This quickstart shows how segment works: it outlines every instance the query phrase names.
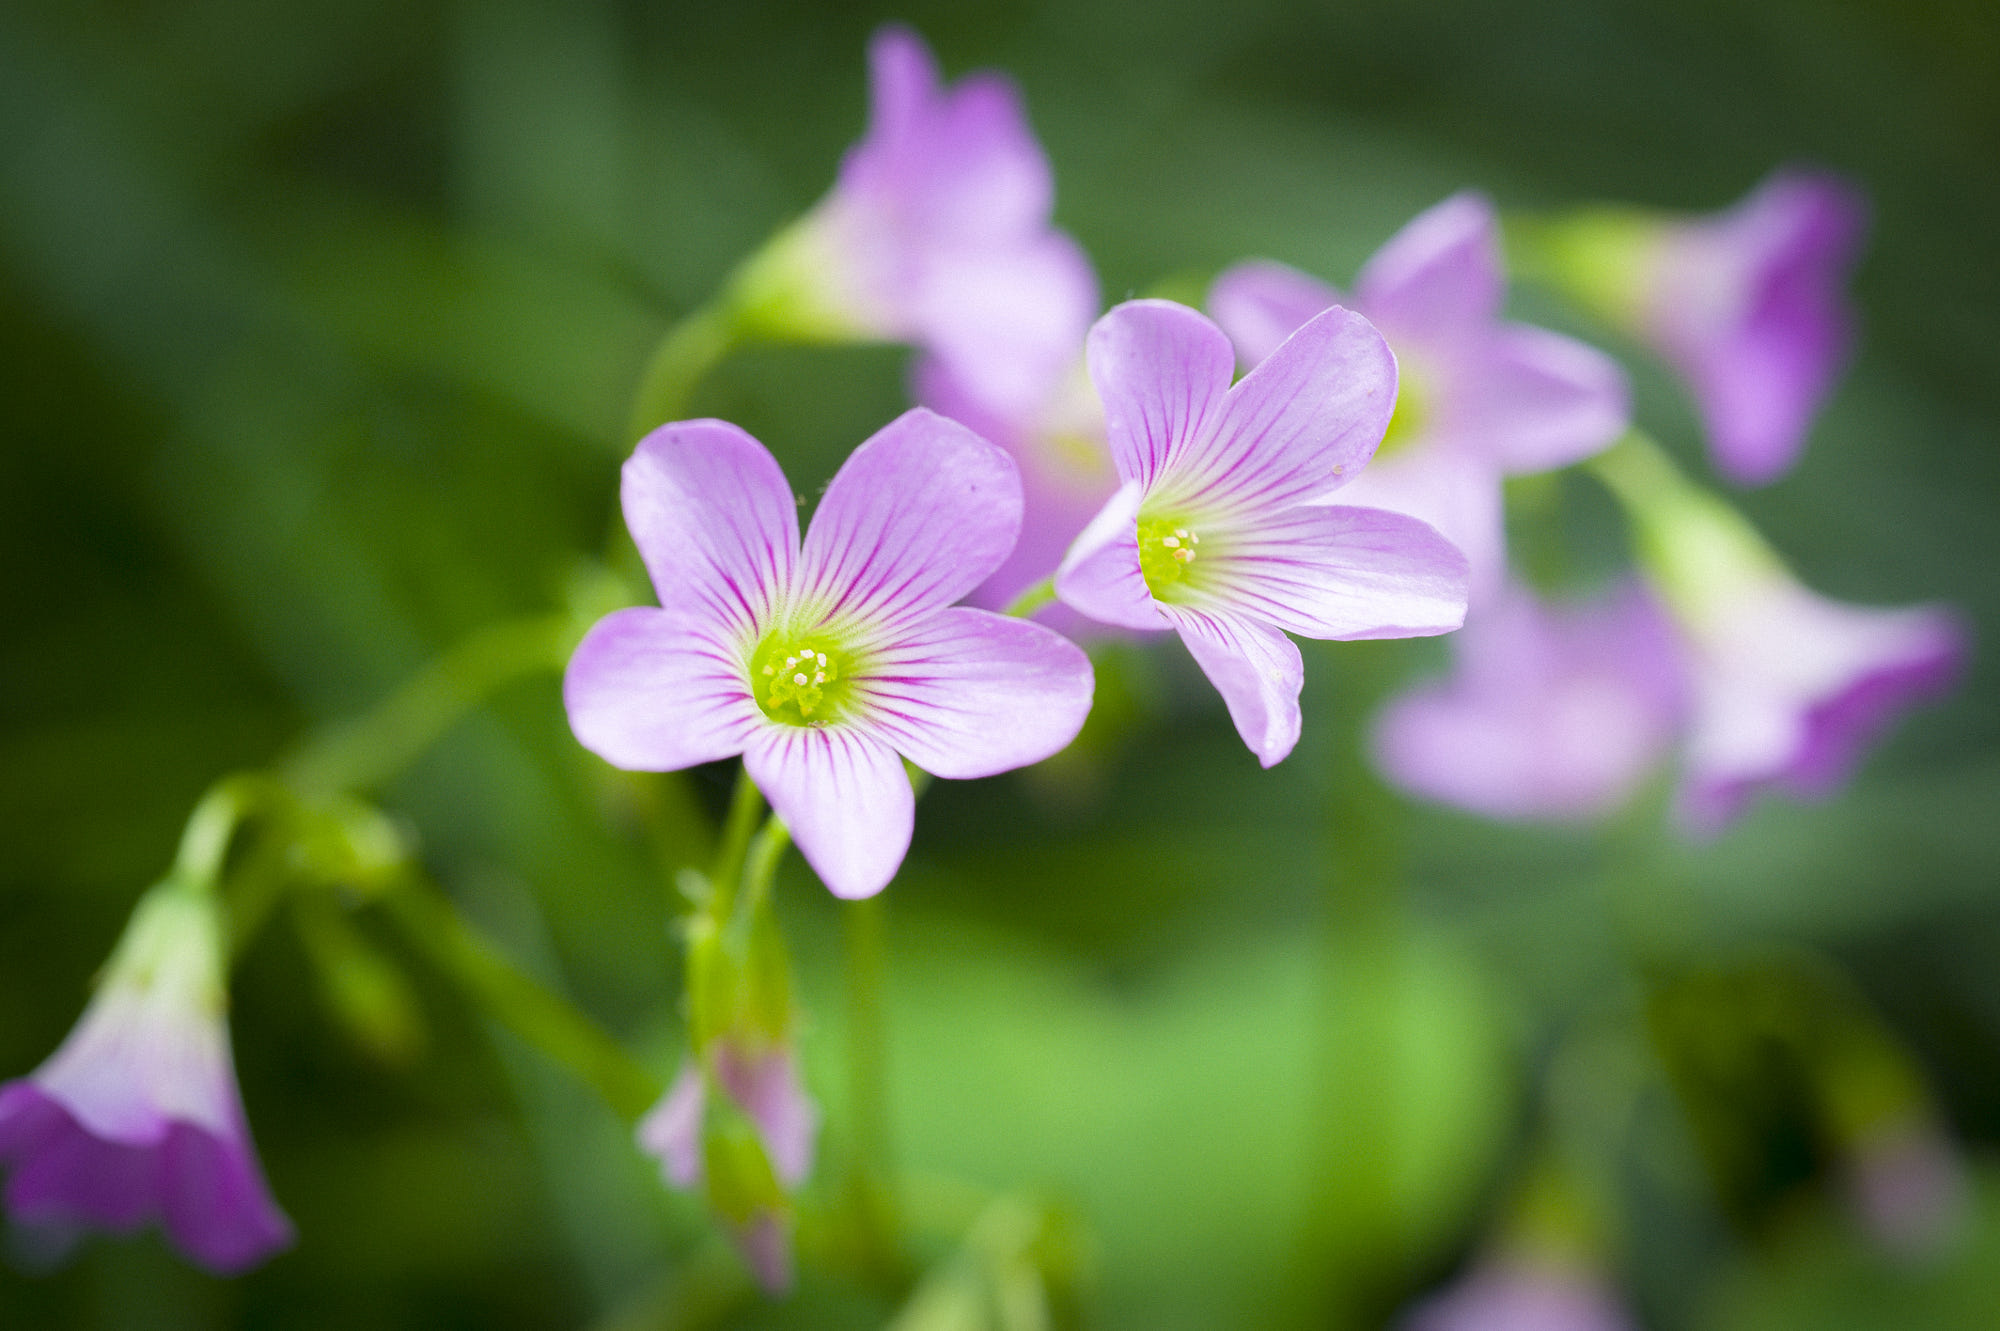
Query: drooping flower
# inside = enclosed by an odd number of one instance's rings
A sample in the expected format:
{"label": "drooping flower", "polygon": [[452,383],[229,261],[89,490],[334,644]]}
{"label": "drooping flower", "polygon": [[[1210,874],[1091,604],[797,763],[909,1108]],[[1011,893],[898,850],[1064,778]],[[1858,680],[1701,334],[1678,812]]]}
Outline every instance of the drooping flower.
{"label": "drooping flower", "polygon": [[1042,626],[952,604],[991,574],[1010,552],[1020,523],[1022,486],[1008,455],[955,422],[915,408],[863,443],[832,479],[801,548],[793,494],[769,451],[738,427],[710,419],[669,424],[642,440],[623,472],[623,510],[661,603],[619,611],[598,622],[571,657],[564,694],[572,728],[583,745],[619,767],[670,770],[738,755],[820,878],[841,897],[871,896],[892,878],[911,841],[914,801],[902,756],[936,776],[973,779],[1035,762],[1066,746],[1088,713],[1093,685],[1088,661],[1076,646]]}
{"label": "drooping flower", "polygon": [[1096,279],[1079,245],[1049,224],[1054,190],[1049,166],[1027,123],[1015,85],[999,74],[981,71],[946,89],[922,39],[904,27],[879,30],[870,45],[871,109],[867,135],[847,154],[832,192],[741,270],[730,298],[753,330],[777,336],[831,340],[889,340],[916,344],[946,363],[955,379],[989,410],[1010,413],[1032,409],[1037,395],[1077,355],[1077,339],[1097,309]]}
{"label": "drooping flower", "polygon": [[1758,789],[1773,786],[1805,798],[1828,796],[1843,783],[1869,742],[1909,704],[1944,693],[1959,673],[1966,640],[1956,615],[1940,605],[1881,610],[1835,602],[1802,587],[1744,518],[1726,503],[1686,482],[1656,448],[1633,437],[1595,464],[1633,516],[1642,562],[1683,637],[1692,687],[1692,712],[1683,755],[1682,814],[1693,829],[1712,833],[1734,818]]}
{"label": "drooping flower", "polygon": [[[1465,551],[1471,563],[1474,607],[1503,581],[1505,564],[1501,482],[1504,477],[1565,467],[1608,446],[1626,429],[1629,411],[1626,377],[1612,359],[1577,341],[1537,327],[1501,321],[1505,287],[1496,220],[1490,203],[1478,194],[1461,192],[1413,219],[1362,267],[1350,305],[1376,325],[1395,353],[1400,381],[1395,413],[1378,455],[1348,489],[1343,501],[1409,513],[1430,523]],[[1217,278],[1208,300],[1218,322],[1229,334],[1245,367],[1257,365],[1311,316],[1342,300],[1333,288],[1286,266],[1261,261],[1236,265]]]}
{"label": "drooping flower", "polygon": [[1634,1331],[1634,1322],[1596,1276],[1567,1262],[1529,1258],[1502,1258],[1480,1267],[1454,1286],[1417,1306],[1402,1322],[1403,1331]]}
{"label": "drooping flower", "polygon": [[138,906],[83,1017],[55,1053],[31,1075],[0,1086],[0,1162],[9,1168],[6,1205],[16,1222],[33,1229],[130,1231],[157,1219],[177,1246],[198,1264],[222,1274],[242,1271],[292,1243],[293,1231],[268,1191],[248,1130],[234,1073],[226,1021],[225,950],[217,904],[213,896],[172,879],[153,889]]}
{"label": "drooping flower", "polygon": [[1465,556],[1426,524],[1397,512],[1333,505],[1326,497],[1366,465],[1386,427],[1396,396],[1395,358],[1367,320],[1338,307],[1312,318],[1258,367],[1232,387],[1233,349],[1220,329],[1193,310],[1167,301],[1143,300],[1118,305],[1094,326],[1088,344],[1088,367],[1106,411],[1108,438],[1121,486],[1076,541],[1057,574],[1056,591],[1067,604],[1099,621],[1132,629],[1174,629],[1222,696],[1247,746],[1267,768],[1288,755],[1299,737],[1303,661],[1287,631],[1314,638],[1351,639],[1428,635],[1455,629],[1465,616]]}
{"label": "drooping flower", "polygon": [[1592,209],[1553,224],[1539,234],[1550,274],[1601,314],[1651,346],[1683,377],[1694,395],[1717,469],[1738,484],[1755,485],[1777,479],[1796,462],[1812,421],[1847,358],[1853,324],[1843,288],[1866,228],[1866,202],[1850,185],[1825,173],[1781,169],[1727,211],[1705,216],[1678,216],[1623,209]]}
{"label": "drooping flower", "polygon": [[1685,687],[1674,630],[1656,601],[1639,586],[1627,585],[1606,596],[1568,605],[1546,605],[1525,587],[1509,585],[1477,609],[1452,641],[1457,668],[1448,680],[1420,685],[1393,700],[1374,724],[1375,763],[1394,783],[1416,794],[1494,818],[1567,821],[1601,817],[1621,807],[1671,750],[1683,712]]}
{"label": "drooping flower", "polygon": [[[810,1173],[819,1112],[802,1086],[793,1050],[782,1043],[752,1048],[726,1038],[715,1041],[709,1054],[713,1073],[705,1075],[699,1059],[688,1059],[665,1096],[636,1128],[639,1147],[661,1161],[663,1177],[673,1186],[689,1191],[710,1183],[717,1209],[722,1212],[760,1283],[769,1291],[781,1291],[791,1284],[789,1216],[777,1188],[797,1188]],[[744,1152],[722,1148],[715,1163],[732,1177],[709,1177],[710,1074],[735,1110],[750,1121],[759,1151],[745,1169]]]}

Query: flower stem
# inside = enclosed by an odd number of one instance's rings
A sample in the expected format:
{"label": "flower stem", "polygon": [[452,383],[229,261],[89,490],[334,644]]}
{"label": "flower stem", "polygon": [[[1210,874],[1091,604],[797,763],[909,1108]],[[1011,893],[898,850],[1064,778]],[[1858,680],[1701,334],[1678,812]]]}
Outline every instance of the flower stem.
{"label": "flower stem", "polygon": [[1055,600],[1054,579],[1052,575],[1024,589],[1002,612],[1009,616],[1025,618],[1032,615]]}
{"label": "flower stem", "polygon": [[878,895],[843,904],[843,935],[847,972],[850,1187],[855,1240],[863,1269],[889,1284],[900,1278],[899,1219],[893,1189],[887,1090],[885,1010],[886,948],[882,897]]}
{"label": "flower stem", "polygon": [[681,417],[695,386],[743,337],[733,305],[718,303],[698,309],[674,325],[658,345],[642,375],[629,424],[629,438],[635,441],[665,422]]}
{"label": "flower stem", "polygon": [[466,921],[440,890],[415,879],[381,897],[383,904],[410,940],[463,989],[492,1018],[591,1086],[622,1118],[635,1123],[658,1100],[664,1086],[592,1020],[559,995],[512,965],[493,943]]}
{"label": "flower stem", "polygon": [[504,621],[487,627],[448,650],[367,713],[333,724],[286,759],[279,768],[289,783],[306,795],[372,787],[401,771],[467,713],[504,686],[527,675],[561,669],[567,658],[574,629],[569,615],[544,615]]}
{"label": "flower stem", "polygon": [[746,769],[739,769],[714,862],[710,871],[711,898],[707,906],[718,927],[726,923],[732,911],[743,876],[752,836],[764,804],[761,794]]}

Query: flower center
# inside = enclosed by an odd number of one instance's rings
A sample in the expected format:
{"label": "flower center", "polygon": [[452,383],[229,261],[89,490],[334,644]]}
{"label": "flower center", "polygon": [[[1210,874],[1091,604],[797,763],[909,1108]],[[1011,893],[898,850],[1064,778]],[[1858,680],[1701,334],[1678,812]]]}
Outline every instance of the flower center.
{"label": "flower center", "polygon": [[851,662],[836,646],[817,636],[793,637],[780,631],[766,638],[752,656],[749,673],[752,692],[765,715],[775,721],[800,726],[822,724],[839,715],[851,676]]}
{"label": "flower center", "polygon": [[1405,357],[1399,364],[1398,395],[1383,439],[1374,456],[1378,460],[1399,452],[1422,435],[1429,423],[1428,395],[1421,379]]}
{"label": "flower center", "polygon": [[1136,527],[1142,574],[1152,594],[1159,599],[1168,599],[1167,590],[1186,576],[1197,557],[1200,536],[1179,520],[1171,518],[1140,519]]}

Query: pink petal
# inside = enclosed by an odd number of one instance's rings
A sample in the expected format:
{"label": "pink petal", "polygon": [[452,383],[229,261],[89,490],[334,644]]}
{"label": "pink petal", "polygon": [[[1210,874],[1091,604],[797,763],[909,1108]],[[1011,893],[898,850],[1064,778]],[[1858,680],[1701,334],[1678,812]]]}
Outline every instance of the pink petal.
{"label": "pink petal", "polygon": [[835,475],[815,515],[804,546],[797,609],[806,616],[873,629],[947,605],[971,591],[1006,559],[1019,532],[1023,495],[1016,465],[1005,452],[957,423],[919,407],[903,414],[862,444]]}
{"label": "pink petal", "polygon": [[1235,357],[1227,338],[1211,322],[1189,308],[1163,300],[1126,301],[1103,316],[1090,331],[1087,344],[1089,372],[1105,407],[1109,446],[1120,478],[1150,488],[1173,454],[1190,440],[1204,436],[1230,387]]}
{"label": "pink petal", "polygon": [[1427,523],[1464,554],[1470,569],[1469,598],[1476,604],[1498,588],[1505,574],[1505,541],[1501,477],[1484,456],[1455,442],[1439,440],[1371,463],[1356,480],[1333,496],[1338,504],[1384,509],[1405,514]]}
{"label": "pink petal", "polygon": [[716,1075],[727,1093],[756,1125],[762,1144],[777,1176],[787,1187],[798,1187],[810,1172],[818,1123],[818,1109],[802,1085],[796,1059],[790,1048],[779,1044],[746,1055],[734,1040],[724,1039],[715,1050]]}
{"label": "pink petal", "polygon": [[710,626],[690,627],[683,615],[647,607],[633,607],[613,613],[594,625],[572,656],[564,678],[564,700],[573,731],[581,744],[614,765],[628,770],[669,771],[739,754],[762,718],[747,685],[747,647],[718,640]]}
{"label": "pink petal", "polygon": [[1468,579],[1467,558],[1432,527],[1402,513],[1346,506],[1302,506],[1260,519],[1244,530],[1216,535],[1217,554],[1206,559],[1199,607],[1248,615],[1304,637],[1343,640],[1434,635],[1458,629],[1465,617]]}
{"label": "pink petal", "polygon": [[761,444],[737,426],[713,419],[666,424],[645,437],[623,467],[622,501],[626,523],[644,559],[661,604],[749,637],[770,621],[773,603],[790,581],[799,543],[795,499],[777,463]]}
{"label": "pink petal", "polygon": [[840,726],[802,727],[773,724],[757,730],[743,755],[747,771],[790,831],[804,858],[835,895],[850,898],[872,896],[891,881],[908,849],[913,829],[914,799],[907,774],[894,750],[876,735]]}
{"label": "pink petal", "polygon": [[705,1083],[698,1059],[689,1057],[682,1064],[671,1087],[637,1125],[635,1136],[641,1150],[660,1161],[665,1180],[680,1189],[691,1189],[699,1184],[702,1174],[702,1131],[706,1094]]}
{"label": "pink petal", "polygon": [[1185,494],[1204,509],[1227,507],[1265,511],[1326,492],[1344,483],[1366,465],[1380,443],[1394,409],[1398,383],[1394,356],[1372,323],[1352,311],[1336,306],[1313,317],[1227,393],[1211,432],[1189,440],[1161,486],[1163,504]]}
{"label": "pink petal", "polygon": [[1094,682],[1088,658],[1073,643],[1043,626],[966,607],[945,609],[871,659],[866,685],[870,728],[916,765],[936,776],[957,779],[984,777],[1039,761],[1064,748],[1076,735],[1090,709]]}
{"label": "pink petal", "polygon": [[983,410],[1017,420],[1042,406],[1083,351],[1084,338],[1098,307],[1096,279],[1081,248],[1067,235],[1047,230],[996,251],[993,246],[953,245],[927,255],[915,322],[921,340],[946,364],[955,381]]}
{"label": "pink petal", "polygon": [[1499,313],[1505,289],[1496,221],[1491,204],[1477,193],[1463,192],[1441,202],[1408,223],[1365,264],[1356,282],[1356,304],[1394,337],[1436,338],[1490,323]]}
{"label": "pink petal", "polygon": [[1122,486],[1077,537],[1056,574],[1055,588],[1063,603],[1101,623],[1139,630],[1169,628],[1143,577],[1137,542],[1137,513],[1146,496],[1142,483],[1133,479]]}
{"label": "pink petal", "polygon": [[1302,731],[1298,699],[1303,683],[1303,663],[1296,645],[1277,628],[1234,615],[1166,605],[1163,611],[1172,620],[1193,657],[1222,696],[1239,733],[1263,767],[1270,768],[1289,754]]}
{"label": "pink petal", "polygon": [[1220,274],[1210,288],[1206,306],[1235,346],[1240,365],[1246,370],[1255,367],[1312,317],[1341,301],[1337,290],[1304,272],[1276,262],[1257,260],[1237,264]]}
{"label": "pink petal", "polygon": [[1629,388],[1623,369],[1608,356],[1572,338],[1527,325],[1507,325],[1497,331],[1488,352],[1476,410],[1481,445],[1503,471],[1520,475],[1568,466],[1602,450],[1623,435],[1629,424]]}

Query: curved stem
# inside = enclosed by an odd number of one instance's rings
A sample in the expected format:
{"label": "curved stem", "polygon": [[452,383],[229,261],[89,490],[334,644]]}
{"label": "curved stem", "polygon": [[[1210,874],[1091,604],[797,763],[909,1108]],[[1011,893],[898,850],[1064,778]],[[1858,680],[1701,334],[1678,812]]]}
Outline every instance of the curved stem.
{"label": "curved stem", "polygon": [[634,442],[664,423],[682,416],[695,386],[742,338],[733,309],[719,304],[694,311],[672,327],[655,350],[642,375],[629,424],[628,435]]}
{"label": "curved stem", "polygon": [[1025,589],[1002,611],[1004,615],[1027,618],[1055,600],[1054,578],[1052,574]]}

